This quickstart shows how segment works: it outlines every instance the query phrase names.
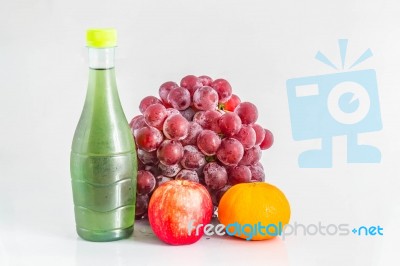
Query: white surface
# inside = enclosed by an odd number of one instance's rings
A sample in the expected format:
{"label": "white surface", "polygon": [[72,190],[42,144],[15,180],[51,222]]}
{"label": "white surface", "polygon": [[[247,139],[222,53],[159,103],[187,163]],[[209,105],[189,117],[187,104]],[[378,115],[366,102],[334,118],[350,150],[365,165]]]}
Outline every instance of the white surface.
{"label": "white surface", "polygon": [[[398,114],[400,57],[400,7],[397,1],[217,1],[55,1],[45,0],[5,1],[0,2],[0,119],[1,123],[0,154],[0,265],[184,265],[227,264],[240,265],[399,265],[395,249],[398,244],[400,218],[399,143],[400,118]],[[128,118],[137,114],[139,101],[146,95],[155,95],[161,83],[168,80],[179,81],[186,73],[228,78],[239,97],[259,105],[260,123],[275,132],[276,144],[263,155],[262,161],[267,170],[268,180],[282,189],[290,200],[292,209],[292,223],[347,223],[355,226],[379,224],[384,227],[384,237],[332,236],[293,236],[283,241],[279,239],[267,242],[250,242],[221,238],[203,239],[192,246],[174,247],[164,245],[152,236],[139,231],[148,228],[144,225],[136,227],[135,236],[127,240],[111,243],[91,243],[80,240],[75,234],[69,172],[69,154],[72,137],[84,101],[87,79],[87,65],[84,35],[86,27],[116,26],[119,33],[119,47],[117,53],[117,80],[122,103]],[[352,60],[369,47],[375,55],[357,69],[375,69],[377,73],[383,125],[383,131],[363,135],[360,140],[379,147],[382,153],[382,164],[350,165],[345,163],[345,138],[334,138],[334,167],[327,169],[299,169],[296,158],[300,152],[318,145],[318,141],[295,142],[291,135],[285,82],[288,78],[331,73],[330,69],[312,58],[319,49],[339,61],[337,42],[339,38],[349,38],[348,59]]]}

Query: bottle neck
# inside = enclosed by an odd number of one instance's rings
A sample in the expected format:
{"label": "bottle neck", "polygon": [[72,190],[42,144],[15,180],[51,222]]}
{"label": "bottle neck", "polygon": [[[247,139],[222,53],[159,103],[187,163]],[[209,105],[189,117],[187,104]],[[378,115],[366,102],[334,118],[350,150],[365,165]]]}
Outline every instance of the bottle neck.
{"label": "bottle neck", "polygon": [[96,48],[90,47],[88,48],[89,58],[89,68],[94,69],[109,69],[114,68],[114,63],[115,47],[105,48]]}
{"label": "bottle neck", "polygon": [[116,80],[115,76],[114,59],[115,47],[105,48],[95,48],[89,47],[89,74],[88,89],[86,98],[89,102],[93,101],[92,104],[97,105],[98,104],[108,106],[115,106],[116,103],[119,104],[119,98],[117,90]]}

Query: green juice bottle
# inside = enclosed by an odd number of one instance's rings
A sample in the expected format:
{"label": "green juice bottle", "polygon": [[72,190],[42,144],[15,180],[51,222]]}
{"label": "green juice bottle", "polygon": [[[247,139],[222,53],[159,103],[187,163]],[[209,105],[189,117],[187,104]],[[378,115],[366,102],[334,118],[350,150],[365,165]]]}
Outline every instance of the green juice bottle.
{"label": "green juice bottle", "polygon": [[120,102],[116,85],[114,63],[114,52],[116,44],[116,29],[89,29],[87,33],[87,44],[89,52],[89,80],[85,103],[73,140],[70,161],[70,165],[77,234],[85,240],[94,241],[111,241],[129,237],[133,231],[135,212],[136,178],[137,174],[137,160],[134,141]]}

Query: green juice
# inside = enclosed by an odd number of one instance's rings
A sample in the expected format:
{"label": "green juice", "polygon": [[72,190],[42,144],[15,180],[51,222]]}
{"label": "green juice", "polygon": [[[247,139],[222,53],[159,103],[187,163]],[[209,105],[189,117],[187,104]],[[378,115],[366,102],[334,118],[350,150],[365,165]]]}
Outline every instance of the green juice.
{"label": "green juice", "polygon": [[106,69],[89,69],[89,81],[85,103],[73,140],[70,163],[76,226],[78,235],[84,239],[91,241],[110,241],[129,237],[133,231],[135,212],[136,178],[137,172],[137,160],[134,141],[119,99],[115,78],[115,71],[113,67]]}

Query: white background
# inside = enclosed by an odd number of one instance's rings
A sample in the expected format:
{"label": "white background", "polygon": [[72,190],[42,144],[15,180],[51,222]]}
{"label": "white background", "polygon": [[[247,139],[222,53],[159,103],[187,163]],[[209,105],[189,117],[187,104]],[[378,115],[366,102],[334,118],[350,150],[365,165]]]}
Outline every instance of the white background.
{"label": "white background", "polygon": [[[400,125],[399,110],[400,6],[398,1],[337,0],[333,1],[254,1],[183,1],[102,1],[0,0],[0,265],[197,265],[213,264],[227,265],[394,265],[399,263],[397,257],[400,217],[399,133]],[[264,153],[262,160],[267,172],[267,180],[283,190],[291,203],[292,213],[291,222],[332,224],[345,223],[351,226],[378,225],[384,227],[384,236],[291,236],[284,241],[280,239],[261,242],[249,242],[228,238],[205,238],[191,246],[173,247],[162,244],[151,234],[140,232],[149,229],[144,225],[138,225],[131,239],[110,243],[90,243],[79,239],[75,233],[69,171],[69,156],[71,140],[83,105],[87,82],[87,57],[85,47],[85,30],[89,27],[117,27],[119,43],[117,54],[117,78],[121,101],[128,119],[138,114],[138,104],[144,96],[157,94],[159,85],[168,80],[178,81],[187,74],[209,75],[215,78],[222,77],[230,81],[236,95],[259,106],[259,123],[275,132],[274,147]],[[369,47],[375,55],[356,69],[376,69],[384,130],[360,136],[361,141],[379,147],[382,153],[382,164],[346,164],[345,138],[334,138],[334,167],[329,169],[299,169],[296,158],[300,152],[318,145],[318,141],[296,142],[292,140],[285,83],[288,78],[336,73],[313,58],[319,49],[336,63],[340,62],[337,42],[339,38],[349,38],[348,60],[353,61]]]}

